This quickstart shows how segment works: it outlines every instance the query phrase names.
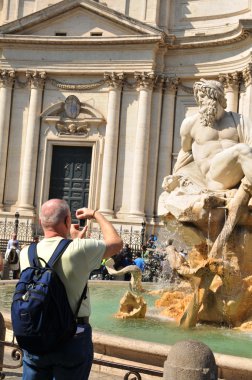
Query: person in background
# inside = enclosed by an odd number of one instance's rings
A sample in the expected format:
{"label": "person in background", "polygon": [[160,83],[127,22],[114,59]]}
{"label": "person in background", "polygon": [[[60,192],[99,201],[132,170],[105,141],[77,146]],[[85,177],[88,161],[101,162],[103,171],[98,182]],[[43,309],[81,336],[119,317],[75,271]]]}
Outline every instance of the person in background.
{"label": "person in background", "polygon": [[20,250],[18,247],[18,242],[17,240],[13,240],[12,244],[9,249],[8,247],[6,250],[5,256],[5,260],[8,266],[7,269],[9,272],[8,277],[10,277],[10,270],[13,273],[11,277],[14,279],[18,279],[19,278],[20,268]]}
{"label": "person in background", "polygon": [[122,251],[123,253],[124,258],[127,258],[128,261],[132,263],[132,257],[133,259],[132,251],[128,243],[126,243]]}
{"label": "person in background", "polygon": [[108,271],[106,267],[106,261],[108,260],[104,259],[103,259],[101,263],[100,269],[101,277],[102,275],[102,280],[109,279],[109,275]]}
{"label": "person in background", "polygon": [[141,250],[142,248],[142,257],[145,259],[147,259],[149,254],[148,250],[146,245],[142,245]]}
{"label": "person in background", "polygon": [[15,242],[15,246],[20,250],[19,241],[17,239],[17,235],[18,234],[14,233],[13,232],[12,237],[9,241],[8,240],[7,247],[6,249],[10,249],[13,245]]}
{"label": "person in background", "polygon": [[154,249],[156,247],[157,237],[156,235],[152,234],[151,234],[147,242],[147,248],[151,248]]}
{"label": "person in background", "polygon": [[37,244],[39,241],[39,235],[38,237],[37,235],[33,237],[33,242]]}
{"label": "person in background", "polygon": [[141,270],[143,273],[145,268],[145,263],[143,258],[142,257],[141,252],[137,252],[136,254],[136,258],[133,260],[133,264],[138,266]]}

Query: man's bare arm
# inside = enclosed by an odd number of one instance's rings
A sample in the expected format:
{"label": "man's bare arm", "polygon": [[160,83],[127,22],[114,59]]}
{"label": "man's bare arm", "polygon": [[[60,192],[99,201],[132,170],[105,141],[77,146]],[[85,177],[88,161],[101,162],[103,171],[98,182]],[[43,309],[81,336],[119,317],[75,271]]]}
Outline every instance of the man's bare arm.
{"label": "man's bare arm", "polygon": [[122,239],[120,237],[117,233],[111,222],[109,221],[98,211],[86,208],[81,208],[76,211],[76,217],[79,219],[92,219],[94,218],[100,226],[106,246],[106,249],[103,258],[108,258],[116,254],[122,249],[123,245]]}

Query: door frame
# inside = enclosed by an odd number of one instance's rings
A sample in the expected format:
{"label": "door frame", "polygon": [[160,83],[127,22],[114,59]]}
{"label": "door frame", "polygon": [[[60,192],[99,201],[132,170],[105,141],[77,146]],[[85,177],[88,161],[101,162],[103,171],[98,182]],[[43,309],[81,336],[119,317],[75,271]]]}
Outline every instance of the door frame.
{"label": "door frame", "polygon": [[[92,155],[92,147],[84,146],[86,147],[80,146],[73,147],[71,146],[53,145],[52,157],[55,159],[52,161],[49,191],[49,195],[50,199],[59,197],[65,199],[69,204],[73,219],[75,219],[76,204],[78,203],[79,207],[86,207],[88,206],[90,182]],[[66,175],[65,163],[70,167]],[[78,170],[78,165],[80,166]]]}
{"label": "door frame", "polygon": [[48,200],[51,174],[51,169],[53,150],[53,146],[83,147],[82,148],[88,147],[92,147],[91,162],[90,185],[89,192],[89,196],[88,207],[93,208],[91,209],[99,208],[100,190],[101,185],[102,165],[102,156],[104,148],[104,137],[98,136],[90,141],[79,139],[78,140],[74,139],[46,139],[44,153],[41,159],[39,171],[41,177],[40,180],[40,184],[38,181],[38,188],[36,192],[36,200],[37,208],[40,208],[43,203]]}

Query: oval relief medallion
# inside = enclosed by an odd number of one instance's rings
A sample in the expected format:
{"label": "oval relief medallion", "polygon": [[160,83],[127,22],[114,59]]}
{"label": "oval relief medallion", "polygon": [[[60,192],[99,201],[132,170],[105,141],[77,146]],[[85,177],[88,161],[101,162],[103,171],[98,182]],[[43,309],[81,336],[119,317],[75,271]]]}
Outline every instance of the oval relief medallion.
{"label": "oval relief medallion", "polygon": [[66,114],[69,118],[73,118],[74,119],[79,115],[81,107],[81,104],[79,100],[76,96],[72,95],[71,95],[66,98],[64,107],[65,109]]}

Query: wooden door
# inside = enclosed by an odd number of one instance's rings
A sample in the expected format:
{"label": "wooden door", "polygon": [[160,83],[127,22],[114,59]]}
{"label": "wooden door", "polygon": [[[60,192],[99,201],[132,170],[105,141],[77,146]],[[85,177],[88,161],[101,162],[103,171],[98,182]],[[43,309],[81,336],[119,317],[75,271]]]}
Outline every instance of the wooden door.
{"label": "wooden door", "polygon": [[75,211],[79,208],[88,206],[90,179],[91,164],[92,148],[88,147],[76,147],[54,146],[53,150],[51,172],[49,196],[49,199],[57,198],[66,200],[70,208],[73,220],[75,223]]}

